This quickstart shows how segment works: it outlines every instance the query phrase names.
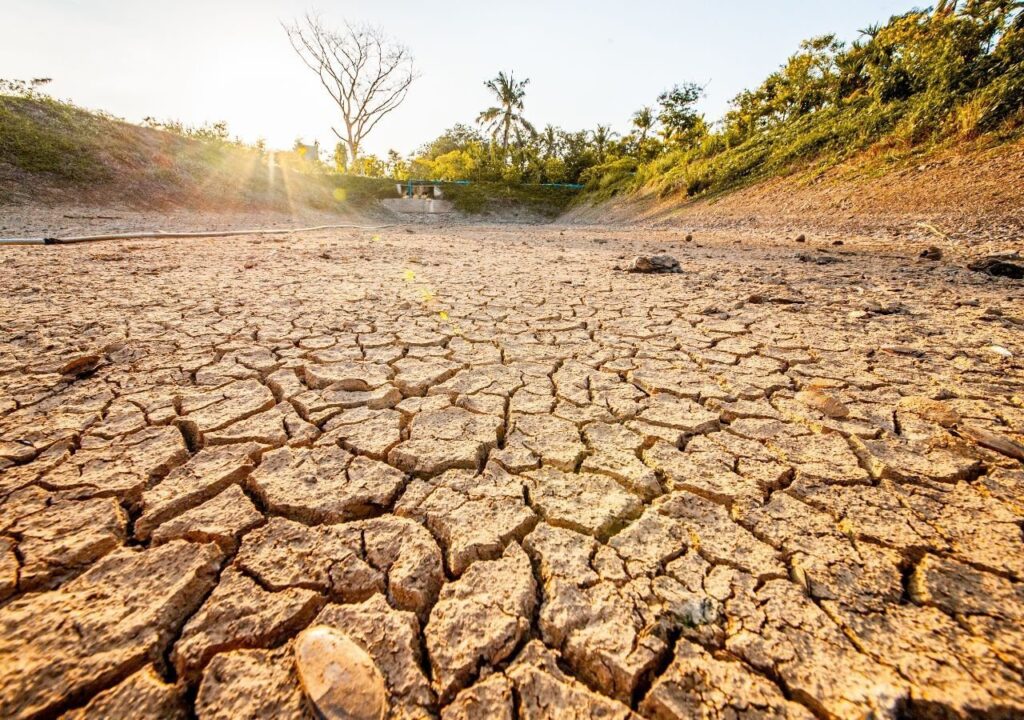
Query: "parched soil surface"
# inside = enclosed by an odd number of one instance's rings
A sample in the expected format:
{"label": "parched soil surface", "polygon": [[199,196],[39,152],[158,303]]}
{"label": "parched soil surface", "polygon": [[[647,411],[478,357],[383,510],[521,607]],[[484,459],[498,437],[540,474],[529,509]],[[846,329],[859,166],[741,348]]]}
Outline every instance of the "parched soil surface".
{"label": "parched soil surface", "polygon": [[[0,249],[0,715],[6,717],[308,718],[295,669],[293,638],[313,623],[338,628],[372,657],[387,687],[390,718],[778,718],[1021,717],[1024,712],[1024,363],[1024,285],[917,258],[915,250],[786,241],[749,232],[683,238],[667,231],[462,226],[211,240],[165,240]],[[680,259],[682,274],[641,276],[617,271],[636,253],[660,250]]]}

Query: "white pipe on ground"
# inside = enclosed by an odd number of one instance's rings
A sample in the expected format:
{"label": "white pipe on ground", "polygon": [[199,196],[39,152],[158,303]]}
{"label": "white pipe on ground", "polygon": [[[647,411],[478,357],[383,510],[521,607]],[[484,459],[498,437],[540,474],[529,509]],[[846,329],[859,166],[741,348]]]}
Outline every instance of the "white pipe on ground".
{"label": "white pipe on ground", "polygon": [[31,237],[29,238],[0,238],[0,245],[39,245],[48,244],[45,238],[39,237]]}
{"label": "white pipe on ground", "polygon": [[340,224],[287,229],[267,228],[221,231],[199,231],[185,232],[181,231],[165,232],[160,231],[150,232],[106,234],[86,236],[75,236],[59,238],[43,237],[13,238],[0,238],[0,245],[35,245],[72,244],[113,240],[161,238],[169,239],[186,238],[223,237],[260,234],[287,234],[301,232],[311,232],[332,229],[344,229],[377,230],[395,227],[394,224],[371,226]]}

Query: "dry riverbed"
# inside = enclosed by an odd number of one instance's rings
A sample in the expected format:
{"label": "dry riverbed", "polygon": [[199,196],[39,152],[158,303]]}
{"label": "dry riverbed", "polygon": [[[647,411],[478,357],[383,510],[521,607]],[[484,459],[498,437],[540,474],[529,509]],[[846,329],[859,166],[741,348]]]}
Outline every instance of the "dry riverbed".
{"label": "dry riverbed", "polygon": [[[808,718],[1020,716],[1024,713],[1024,465],[1024,283],[966,271],[956,260],[924,261],[910,248],[733,232],[697,233],[589,228],[463,225],[202,240],[147,240],[0,249],[0,715],[7,717],[306,717],[293,651],[296,635],[311,624],[336,627],[370,655],[385,684],[390,718]],[[680,260],[681,274],[642,275],[620,272],[636,254],[661,251]]]}

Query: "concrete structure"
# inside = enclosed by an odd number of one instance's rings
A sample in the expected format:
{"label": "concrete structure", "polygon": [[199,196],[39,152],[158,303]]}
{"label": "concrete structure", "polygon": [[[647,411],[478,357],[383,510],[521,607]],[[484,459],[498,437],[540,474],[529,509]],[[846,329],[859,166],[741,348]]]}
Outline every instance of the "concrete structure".
{"label": "concrete structure", "polygon": [[425,198],[396,198],[394,199],[384,199],[381,201],[384,207],[395,212],[404,213],[414,213],[437,214],[449,213],[454,211],[454,207],[450,201]]}
{"label": "concrete structure", "polygon": [[399,196],[403,198],[432,199],[444,199],[444,192],[442,186],[425,183],[422,181],[409,181],[404,183],[396,183],[396,189]]}

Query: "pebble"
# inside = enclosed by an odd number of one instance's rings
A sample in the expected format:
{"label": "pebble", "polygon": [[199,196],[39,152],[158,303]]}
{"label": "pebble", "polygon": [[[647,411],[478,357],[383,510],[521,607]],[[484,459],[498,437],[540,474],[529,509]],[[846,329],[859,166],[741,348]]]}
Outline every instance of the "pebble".
{"label": "pebble", "polygon": [[345,634],[337,629],[321,625],[317,625],[306,629],[297,636],[294,647],[296,668],[302,690],[313,707],[324,720],[379,720],[385,716],[388,706],[384,680],[371,657]]}

